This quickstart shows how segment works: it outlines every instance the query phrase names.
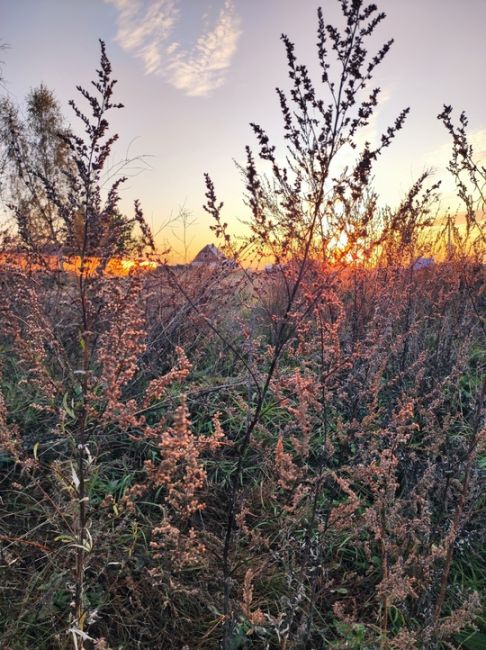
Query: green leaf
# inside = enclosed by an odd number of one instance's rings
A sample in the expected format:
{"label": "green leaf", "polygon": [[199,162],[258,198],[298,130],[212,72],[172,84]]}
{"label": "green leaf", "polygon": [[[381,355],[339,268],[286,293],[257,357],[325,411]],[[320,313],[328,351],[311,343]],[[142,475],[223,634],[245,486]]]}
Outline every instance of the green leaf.
{"label": "green leaf", "polygon": [[68,393],[66,392],[63,397],[63,407],[65,411],[73,421],[76,417],[74,410],[74,401],[75,400],[71,399],[71,405],[68,404]]}
{"label": "green leaf", "polygon": [[457,637],[462,647],[468,650],[484,650],[486,647],[486,635],[480,632],[473,632],[472,634],[468,634],[464,633]]}

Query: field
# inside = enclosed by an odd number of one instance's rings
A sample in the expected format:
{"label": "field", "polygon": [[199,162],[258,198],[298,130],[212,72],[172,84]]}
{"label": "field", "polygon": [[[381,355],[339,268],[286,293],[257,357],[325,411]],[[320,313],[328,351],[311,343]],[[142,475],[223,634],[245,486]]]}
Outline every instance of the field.
{"label": "field", "polygon": [[[320,101],[307,69],[296,61],[292,42],[284,36],[291,91],[279,95],[288,156],[283,164],[262,128],[254,124],[258,155],[249,150],[242,170],[251,217],[247,237],[235,239],[225,221],[212,179],[206,175],[206,207],[219,248],[209,247],[215,257],[196,264],[168,264],[157,248],[138,201],[130,218],[119,208],[121,178],[106,185],[103,174],[113,144],[107,116],[115,108],[112,72],[104,43],[93,89],[80,91],[89,104],[87,114],[73,104],[84,135],[59,130],[52,95],[44,88],[31,106],[57,125],[28,133],[8,100],[2,103],[2,181],[10,217],[0,242],[0,646],[6,650],[266,649],[475,650],[486,647],[485,497],[486,461],[486,321],[485,196],[486,169],[476,161],[468,140],[466,117],[446,106],[439,117],[453,142],[450,167],[463,208],[459,214],[438,214],[439,187],[424,173],[396,208],[379,208],[372,186],[372,167],[404,125],[406,109],[372,150],[367,143],[352,168],[334,170],[337,153],[366,125],[376,105],[376,93],[360,95],[388,47],[370,59],[363,45],[375,27],[375,7],[340,1],[347,27],[342,33],[326,26],[318,13],[318,55],[330,104]],[[334,50],[344,69],[332,82],[325,64]]]}
{"label": "field", "polygon": [[[17,318],[2,338],[4,404],[9,406],[9,424],[3,419],[2,439],[10,453],[2,457],[2,611],[5,647],[64,647],[63,621],[68,620],[76,583],[76,556],[79,551],[79,409],[87,408],[83,447],[85,493],[89,498],[83,534],[83,602],[90,637],[106,639],[111,647],[217,647],[224,621],[225,589],[232,618],[232,647],[290,647],[310,646],[406,648],[433,636],[474,648],[482,641],[467,641],[485,582],[482,562],[484,449],[480,428],[486,354],[484,332],[485,270],[464,260],[452,260],[424,269],[389,267],[364,270],[309,267],[285,330],[280,327],[286,310],[286,271],[248,274],[238,270],[189,268],[175,277],[165,269],[127,277],[96,280],[95,295],[108,295],[92,360],[86,408],[76,382],[69,393],[67,368],[82,351],[76,337],[76,275],[52,280],[50,273],[11,270],[2,275],[2,296],[16,298],[10,308]],[[225,557],[229,509],[234,509],[230,546]],[[274,351],[285,342],[277,364]]]}

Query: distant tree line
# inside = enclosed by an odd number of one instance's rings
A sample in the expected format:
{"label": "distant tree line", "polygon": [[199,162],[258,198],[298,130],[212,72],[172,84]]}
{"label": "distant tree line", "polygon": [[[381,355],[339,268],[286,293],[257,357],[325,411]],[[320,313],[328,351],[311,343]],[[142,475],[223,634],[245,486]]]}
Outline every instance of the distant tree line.
{"label": "distant tree line", "polygon": [[[109,201],[102,208],[98,195],[103,189],[103,178],[97,178],[97,195],[86,196],[79,203],[80,189],[87,179],[83,179],[83,167],[79,150],[80,141],[72,132],[63,114],[58,100],[52,90],[42,84],[28,92],[22,108],[7,96],[0,99],[0,160],[3,173],[0,188],[0,196],[4,207],[13,218],[14,232],[10,239],[12,246],[40,253],[60,253],[68,255],[78,255],[84,245],[86,254],[99,255],[105,246],[107,238],[112,238],[116,231],[115,252],[120,255],[127,255],[134,251],[135,241],[133,230],[135,221],[124,216],[118,206]],[[87,208],[90,222],[88,241],[84,242],[84,213]],[[105,233],[100,239],[99,232]]]}

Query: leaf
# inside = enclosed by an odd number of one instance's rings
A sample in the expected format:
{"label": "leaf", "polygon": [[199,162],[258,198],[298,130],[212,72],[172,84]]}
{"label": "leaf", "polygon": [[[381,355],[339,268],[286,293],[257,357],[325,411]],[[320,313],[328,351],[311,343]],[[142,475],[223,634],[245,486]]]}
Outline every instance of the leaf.
{"label": "leaf", "polygon": [[65,411],[73,421],[76,417],[74,410],[74,401],[75,400],[71,399],[71,405],[68,405],[68,393],[66,392],[63,397],[63,407]]}
{"label": "leaf", "polygon": [[66,543],[71,543],[75,541],[75,540],[72,536],[64,535],[60,535],[56,537],[55,536],[54,541],[60,541]]}
{"label": "leaf", "polygon": [[93,547],[93,540],[89,530],[85,529],[85,538],[84,542],[85,550],[87,550],[87,552],[91,552],[91,551]]}
{"label": "leaf", "polygon": [[71,462],[71,472],[73,483],[76,489],[78,490],[80,485],[80,481],[76,472],[73,464]]}
{"label": "leaf", "polygon": [[462,647],[468,650],[483,650],[486,646],[486,635],[480,632],[474,632],[471,634],[467,635],[464,633],[458,636],[459,639],[462,644]]}

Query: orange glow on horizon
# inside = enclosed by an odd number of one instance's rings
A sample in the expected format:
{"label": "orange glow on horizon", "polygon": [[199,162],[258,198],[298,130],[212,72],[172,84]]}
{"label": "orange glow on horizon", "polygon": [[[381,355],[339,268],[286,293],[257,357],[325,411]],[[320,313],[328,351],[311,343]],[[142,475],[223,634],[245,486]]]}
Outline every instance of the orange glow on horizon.
{"label": "orange glow on horizon", "polygon": [[[86,275],[94,275],[100,267],[102,258],[88,257],[83,259],[79,256],[38,255],[38,258],[29,259],[25,253],[11,253],[0,253],[0,265],[10,266],[17,269],[32,270],[45,270],[65,272],[79,275],[82,267]],[[107,275],[117,277],[122,277],[139,272],[147,272],[155,269],[160,265],[159,261],[145,259],[143,260],[127,258],[111,258],[102,271]]]}

